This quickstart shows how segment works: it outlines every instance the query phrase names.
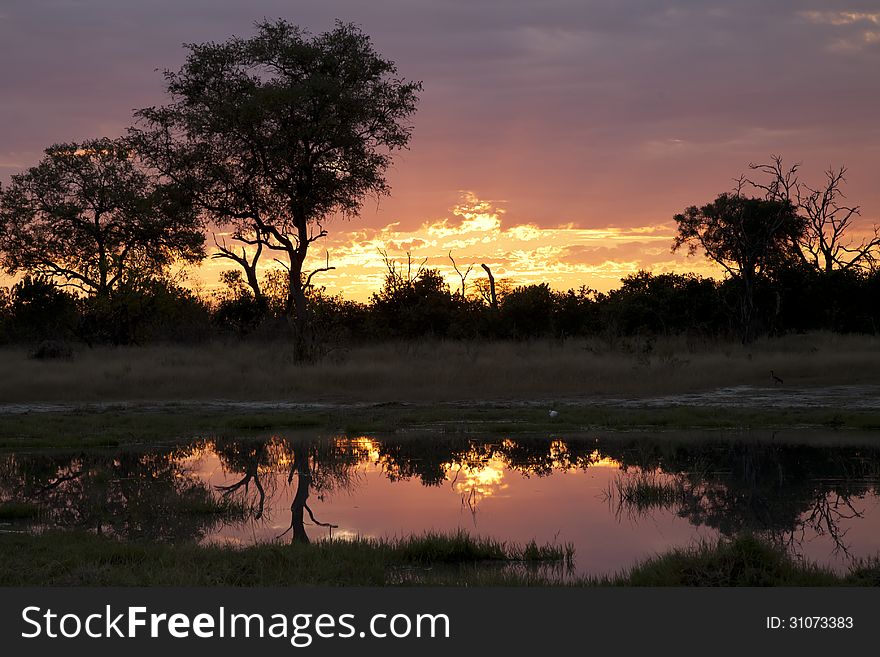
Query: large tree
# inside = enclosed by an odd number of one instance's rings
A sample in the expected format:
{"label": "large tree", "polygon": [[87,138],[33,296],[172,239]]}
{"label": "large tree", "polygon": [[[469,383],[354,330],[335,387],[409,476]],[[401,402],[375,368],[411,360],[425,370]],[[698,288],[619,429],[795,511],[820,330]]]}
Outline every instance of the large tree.
{"label": "large tree", "polygon": [[[407,147],[412,131],[406,121],[415,110],[421,84],[401,79],[394,64],[378,55],[367,36],[353,25],[337,23],[334,29],[315,36],[283,20],[258,23],[254,38],[233,38],[223,43],[189,44],[185,65],[177,72],[165,71],[167,90],[172,99],[168,105],[138,110],[139,125],[133,132],[143,152],[164,171],[190,186],[199,205],[218,226],[230,226],[232,239],[250,249],[279,254],[289,276],[287,311],[295,326],[297,358],[306,356],[308,327],[304,266],[310,245],[326,235],[325,222],[334,215],[355,216],[365,196],[388,194],[386,175],[393,150]],[[219,252],[238,262],[254,262],[224,246]]]}
{"label": "large tree", "polygon": [[702,249],[707,257],[718,264],[740,284],[740,327],[742,340],[747,342],[753,339],[755,330],[755,290],[757,282],[767,273],[790,263],[795,256],[796,247],[805,229],[803,220],[788,201],[759,199],[744,196],[739,188],[734,193],[722,193],[713,202],[701,207],[692,206],[674,217],[679,232],[673,243],[673,252],[686,245],[691,255]]}
{"label": "large tree", "polygon": [[74,287],[89,295],[108,296],[129,276],[158,276],[175,260],[197,261],[203,257],[204,236],[196,213],[179,190],[139,164],[126,140],[104,138],[78,143],[59,144],[46,149],[44,158],[35,166],[20,174],[12,176],[11,183],[0,192],[0,259],[5,270],[12,275],[23,272],[52,278],[61,285]]}

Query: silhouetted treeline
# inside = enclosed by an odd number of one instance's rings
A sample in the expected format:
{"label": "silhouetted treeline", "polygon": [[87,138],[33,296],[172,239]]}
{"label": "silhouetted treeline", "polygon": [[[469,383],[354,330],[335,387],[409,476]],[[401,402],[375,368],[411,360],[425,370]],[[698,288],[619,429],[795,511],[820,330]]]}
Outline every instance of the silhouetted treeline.
{"label": "silhouetted treeline", "polygon": [[[518,339],[578,337],[687,336],[738,340],[738,291],[734,280],[719,281],[694,275],[637,273],[623,279],[619,288],[603,294],[583,287],[562,292],[552,290],[547,283],[517,286],[501,284],[497,308],[484,298],[451,291],[438,270],[424,269],[410,280],[390,275],[368,303],[357,303],[312,287],[308,293],[316,337],[325,345],[428,337],[450,339]],[[226,288],[206,298],[171,282],[152,280],[126,285],[109,297],[75,296],[45,279],[27,277],[10,289],[0,290],[0,343],[37,343],[47,340],[76,341],[91,344],[142,344],[156,342],[196,342],[225,337],[253,340],[286,339],[292,330],[286,317],[284,277],[269,273],[264,279],[262,298],[256,298],[235,271],[224,276]],[[756,290],[757,323],[760,334],[771,335],[814,330],[875,334],[880,326],[880,272],[838,270],[827,272],[793,267],[761,281]]]}

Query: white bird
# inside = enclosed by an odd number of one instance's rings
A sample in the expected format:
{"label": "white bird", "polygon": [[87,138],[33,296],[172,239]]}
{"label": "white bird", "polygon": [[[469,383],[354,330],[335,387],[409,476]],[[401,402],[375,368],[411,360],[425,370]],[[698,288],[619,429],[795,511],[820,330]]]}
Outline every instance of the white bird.
{"label": "white bird", "polygon": [[558,417],[559,413],[555,410],[550,410],[549,412],[549,416],[550,418],[554,418]]}

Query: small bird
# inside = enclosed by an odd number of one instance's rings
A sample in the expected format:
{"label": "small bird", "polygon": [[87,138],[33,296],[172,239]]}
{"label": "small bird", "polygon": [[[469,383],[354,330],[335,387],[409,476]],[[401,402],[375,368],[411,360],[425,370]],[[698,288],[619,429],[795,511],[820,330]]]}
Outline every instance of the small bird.
{"label": "small bird", "polygon": [[783,379],[776,375],[775,374],[773,370],[771,370],[770,374],[776,385],[777,384],[783,384]]}
{"label": "small bird", "polygon": [[551,419],[554,418],[558,417],[559,413],[555,410],[550,410],[549,412],[549,416]]}

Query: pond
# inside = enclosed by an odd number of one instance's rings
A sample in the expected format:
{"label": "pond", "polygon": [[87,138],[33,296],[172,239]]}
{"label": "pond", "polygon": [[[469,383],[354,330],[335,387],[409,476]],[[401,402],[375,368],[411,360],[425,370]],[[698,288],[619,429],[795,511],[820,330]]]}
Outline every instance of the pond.
{"label": "pond", "polygon": [[124,539],[240,544],[270,541],[310,541],[356,537],[399,537],[431,531],[459,531],[514,542],[572,544],[575,551],[573,574],[608,575],[675,547],[750,531],[786,547],[794,555],[844,573],[855,560],[880,553],[880,450],[869,438],[790,433],[738,434],[627,433],[587,435],[500,436],[451,434],[345,436],[316,434],[245,438],[202,438],[162,446],[68,451],[3,453],[0,457],[0,531],[38,531],[47,527],[83,528]]}

